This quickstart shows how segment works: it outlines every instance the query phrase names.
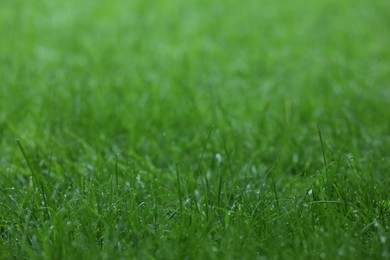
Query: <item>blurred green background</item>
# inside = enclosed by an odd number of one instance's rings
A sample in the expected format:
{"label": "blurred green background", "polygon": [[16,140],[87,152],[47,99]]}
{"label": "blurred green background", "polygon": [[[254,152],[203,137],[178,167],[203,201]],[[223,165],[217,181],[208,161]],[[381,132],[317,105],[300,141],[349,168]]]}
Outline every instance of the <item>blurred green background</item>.
{"label": "blurred green background", "polygon": [[17,1],[1,1],[0,16],[0,136],[3,149],[1,156],[7,158],[16,136],[46,151],[49,147],[54,150],[68,149],[73,158],[85,155],[81,143],[87,144],[98,153],[120,153],[125,156],[138,156],[163,169],[177,161],[195,165],[208,132],[214,126],[217,137],[211,139],[211,157],[226,145],[232,152],[235,159],[243,165],[274,164],[277,157],[281,157],[283,171],[303,171],[313,164],[312,171],[321,165],[321,153],[316,124],[322,129],[330,153],[351,153],[359,157],[374,156],[377,160],[389,155],[384,151],[389,147],[390,114],[387,108],[390,98],[389,80],[390,6],[389,1],[340,1],[330,0],[318,2],[298,0],[286,2],[264,1],[149,1]]}

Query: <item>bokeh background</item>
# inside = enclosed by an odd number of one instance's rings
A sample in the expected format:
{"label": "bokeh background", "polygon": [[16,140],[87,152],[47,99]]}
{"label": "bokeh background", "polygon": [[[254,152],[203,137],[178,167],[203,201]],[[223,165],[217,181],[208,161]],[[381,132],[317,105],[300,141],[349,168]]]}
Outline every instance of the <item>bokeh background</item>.
{"label": "bokeh background", "polygon": [[[53,153],[66,160],[95,162],[88,151],[93,151],[98,158],[109,158],[118,153],[124,158],[166,170],[178,161],[190,169],[196,166],[210,129],[214,129],[205,153],[211,166],[217,163],[216,154],[228,149],[238,169],[251,169],[255,173],[263,173],[279,160],[279,172],[285,174],[315,172],[323,164],[317,126],[322,130],[329,155],[345,154],[372,159],[389,161],[389,156],[384,147],[389,147],[390,115],[388,111],[390,96],[389,82],[390,6],[389,1],[331,0],[318,2],[299,0],[284,2],[268,1],[206,1],[200,0],[126,1],[122,0],[104,1],[28,1],[1,1],[0,17],[0,141],[4,147],[0,157],[8,166],[14,155],[14,138],[20,138],[39,153]],[[375,168],[379,175],[388,164],[378,163]]]}

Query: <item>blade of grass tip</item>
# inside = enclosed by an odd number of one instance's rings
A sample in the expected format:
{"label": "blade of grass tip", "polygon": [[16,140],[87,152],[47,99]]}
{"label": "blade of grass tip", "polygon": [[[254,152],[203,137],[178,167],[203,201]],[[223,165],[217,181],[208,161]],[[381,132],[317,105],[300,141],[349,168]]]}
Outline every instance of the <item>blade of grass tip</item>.
{"label": "blade of grass tip", "polygon": [[176,171],[177,185],[177,189],[178,195],[180,206],[180,212],[182,209],[183,202],[182,199],[181,185],[180,180],[180,174],[178,165],[176,162]]}
{"label": "blade of grass tip", "polygon": [[212,126],[210,130],[207,138],[205,143],[204,143],[202,151],[201,156],[198,162],[198,170],[200,174],[201,171],[201,164],[203,160],[204,154],[208,143],[210,139],[212,133],[214,129],[214,126]]}
{"label": "blade of grass tip", "polygon": [[269,178],[267,177],[271,175],[273,171],[276,167],[277,166],[279,161],[280,156],[279,153],[274,164],[266,173],[265,175],[265,179]]}
{"label": "blade of grass tip", "polygon": [[116,186],[115,191],[118,187],[118,153],[116,153],[115,156],[115,160],[114,173],[111,175],[110,180],[110,201],[111,205],[113,205],[114,195],[114,177],[115,179],[115,184]]}
{"label": "blade of grass tip", "polygon": [[154,215],[154,224],[155,232],[157,232],[158,218],[158,194],[156,191],[155,196],[155,200]]}
{"label": "blade of grass tip", "polygon": [[45,209],[45,213],[47,218],[50,218],[51,215],[48,209],[48,205],[46,197],[46,194],[44,186],[42,182],[39,182],[37,175],[32,165],[22,144],[19,139],[16,139],[17,144],[26,162],[31,173],[31,174],[33,181],[33,188],[38,187],[41,189],[41,194]]}
{"label": "blade of grass tip", "polygon": [[224,143],[224,149],[227,159],[229,169],[230,175],[231,173],[232,183],[231,192],[234,193],[234,191],[236,184],[236,179],[237,179],[235,175],[234,174],[231,162],[231,157],[229,152],[226,146],[226,143]]}
{"label": "blade of grass tip", "polygon": [[220,173],[219,183],[218,190],[218,199],[217,197],[218,206],[222,206],[221,203],[221,197],[222,185],[223,179],[222,170]]}
{"label": "blade of grass tip", "polygon": [[272,175],[271,180],[272,184],[275,197],[276,203],[279,213],[280,213],[280,207],[278,195],[275,182],[274,178]]}
{"label": "blade of grass tip", "polygon": [[[199,174],[202,186],[202,187],[205,193],[207,194],[208,191],[206,186],[205,185],[205,180],[202,178],[205,178],[207,182],[206,176],[203,176],[203,173],[201,168],[201,164],[203,160],[204,154],[206,150],[208,142],[209,142],[211,135],[214,129],[214,126],[212,126],[210,130],[206,140],[202,148],[202,151],[201,156],[198,163],[198,167],[197,171],[198,175],[197,174],[196,177],[197,178]],[[194,188],[195,190],[195,185]],[[196,182],[196,178],[195,180]]]}
{"label": "blade of grass tip", "polygon": [[116,154],[115,169],[115,175],[116,185],[118,188],[118,158],[119,154],[117,152]]}
{"label": "blade of grass tip", "polygon": [[233,171],[232,167],[231,162],[230,154],[226,146],[226,143],[224,143],[224,150],[226,154],[227,158],[227,159],[229,170],[230,171],[232,178],[234,174]]}
{"label": "blade of grass tip", "polygon": [[231,185],[229,193],[230,193],[231,199],[228,200],[230,200],[235,197],[235,193],[237,178],[234,173],[231,161],[231,158],[230,153],[227,148],[226,143],[224,140],[224,149],[227,159],[228,166],[231,177]]}
{"label": "blade of grass tip", "polygon": [[24,158],[31,173],[31,176],[33,180],[33,186],[34,188],[37,184],[37,177],[35,172],[28,158],[24,148],[22,144],[19,139],[16,139],[16,142]]}
{"label": "blade of grass tip", "polygon": [[114,199],[113,190],[113,177],[111,174],[110,181],[110,205],[113,205],[113,197]]}
{"label": "blade of grass tip", "polygon": [[51,219],[51,215],[49,210],[48,203],[46,198],[46,194],[45,189],[43,183],[44,182],[40,182],[41,191],[42,195],[42,198],[44,205],[46,217],[47,219]]}
{"label": "blade of grass tip", "polygon": [[279,212],[280,214],[280,207],[278,195],[275,182],[273,171],[276,167],[278,164],[280,156],[278,155],[274,164],[266,173],[265,176],[266,180],[268,177],[271,178],[271,182],[273,191],[275,196],[276,204]]}
{"label": "blade of grass tip", "polygon": [[319,126],[320,125],[317,125],[318,133],[320,141],[322,151],[323,159],[324,167],[326,175],[328,173],[327,164],[326,156],[325,151],[322,135],[321,130]]}
{"label": "blade of grass tip", "polygon": [[206,184],[205,197],[206,213],[207,220],[209,217],[209,212],[211,196],[210,192],[210,188],[209,183],[207,177],[205,177]]}

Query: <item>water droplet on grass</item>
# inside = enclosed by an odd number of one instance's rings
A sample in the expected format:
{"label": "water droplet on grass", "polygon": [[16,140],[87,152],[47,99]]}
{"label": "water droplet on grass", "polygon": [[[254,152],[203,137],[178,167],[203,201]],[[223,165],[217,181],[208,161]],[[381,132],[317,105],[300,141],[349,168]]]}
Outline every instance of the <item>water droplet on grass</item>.
{"label": "water droplet on grass", "polygon": [[222,162],[222,157],[220,153],[216,153],[216,155],[215,156],[219,164],[220,163]]}
{"label": "water droplet on grass", "polygon": [[292,158],[293,162],[293,163],[297,164],[299,161],[299,155],[296,153],[293,154],[293,160]]}

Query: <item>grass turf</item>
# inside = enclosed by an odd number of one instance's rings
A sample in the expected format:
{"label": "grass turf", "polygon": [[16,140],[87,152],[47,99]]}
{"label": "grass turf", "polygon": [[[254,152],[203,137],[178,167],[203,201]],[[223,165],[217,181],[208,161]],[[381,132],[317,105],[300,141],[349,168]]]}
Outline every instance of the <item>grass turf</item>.
{"label": "grass turf", "polygon": [[282,4],[271,1],[183,1],[64,1],[2,1],[0,12],[0,258],[65,259],[169,258],[280,259],[347,258],[351,259],[390,258],[390,190],[390,113],[388,109],[390,97],[390,32],[390,6],[388,1],[335,0],[317,1],[293,0]]}

